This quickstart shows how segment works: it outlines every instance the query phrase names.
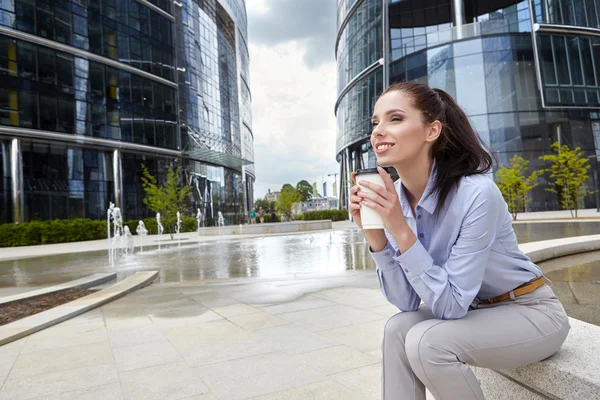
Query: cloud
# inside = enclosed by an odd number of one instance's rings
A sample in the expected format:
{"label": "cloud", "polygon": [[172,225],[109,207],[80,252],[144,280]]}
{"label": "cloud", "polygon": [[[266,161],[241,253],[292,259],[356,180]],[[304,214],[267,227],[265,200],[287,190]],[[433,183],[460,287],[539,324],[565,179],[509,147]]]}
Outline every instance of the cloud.
{"label": "cloud", "polygon": [[338,171],[338,165],[335,159],[336,122],[333,110],[336,97],[336,76],[335,63],[332,54],[329,60],[317,66],[311,66],[302,62],[307,52],[305,42],[296,40],[271,45],[250,41],[251,71],[251,86],[253,98],[253,129],[255,141],[255,165],[257,180],[255,187],[255,198],[262,197],[270,187],[271,191],[279,190],[285,182],[294,185],[304,178],[311,183]]}
{"label": "cloud", "polygon": [[337,11],[336,1],[332,0],[247,0],[247,7],[248,18],[250,22],[249,27],[249,40],[255,44],[271,46],[294,41],[302,43],[306,49],[303,61],[310,67],[315,67],[328,62],[334,57],[334,47],[336,35]]}

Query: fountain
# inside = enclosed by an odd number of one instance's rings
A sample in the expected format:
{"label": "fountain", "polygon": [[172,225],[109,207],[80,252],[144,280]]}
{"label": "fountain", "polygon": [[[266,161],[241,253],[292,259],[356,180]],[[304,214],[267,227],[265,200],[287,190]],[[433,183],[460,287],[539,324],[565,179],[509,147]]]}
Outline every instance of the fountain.
{"label": "fountain", "polygon": [[197,231],[199,234],[200,230],[202,217],[202,214],[199,208],[198,207],[196,216],[197,224]]}
{"label": "fountain", "polygon": [[[109,208],[107,211],[107,229],[109,244],[109,260],[112,266],[117,256],[123,253],[123,249],[127,249],[127,245],[126,236],[124,239],[123,221],[121,211],[119,207],[115,207],[114,203],[110,202]],[[112,222],[113,226],[113,235],[111,239],[111,231],[110,226]]]}
{"label": "fountain", "polygon": [[133,237],[131,232],[129,226],[125,225],[123,229],[123,234],[121,237],[121,249],[124,249],[126,257],[128,255],[132,255],[134,250],[134,246]]}
{"label": "fountain", "polygon": [[141,220],[140,220],[136,229],[136,233],[140,236],[140,252],[143,252],[143,240],[144,236],[148,234],[148,230],[147,230],[143,221]]}
{"label": "fountain", "polygon": [[219,210],[218,213],[218,226],[221,227],[225,226],[225,224],[223,215]]}
{"label": "fountain", "polygon": [[177,218],[176,227],[176,232],[178,240],[178,246],[180,246],[180,233],[181,225],[182,221],[181,220],[180,213],[179,210],[176,214]]}
{"label": "fountain", "polygon": [[160,236],[163,234],[164,230],[164,229],[161,223],[160,217],[160,213],[157,213],[156,216],[158,231],[159,238],[158,240],[159,244],[158,249],[160,252]]}

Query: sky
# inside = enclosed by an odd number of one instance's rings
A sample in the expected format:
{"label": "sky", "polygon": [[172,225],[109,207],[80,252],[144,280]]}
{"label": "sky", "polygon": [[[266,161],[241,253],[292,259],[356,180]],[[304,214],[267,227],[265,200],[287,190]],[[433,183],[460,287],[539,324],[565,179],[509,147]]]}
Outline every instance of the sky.
{"label": "sky", "polygon": [[336,32],[336,0],[246,0],[250,57],[250,73],[252,100],[256,182],[254,194],[256,199],[263,198],[268,190],[279,191],[284,184],[289,183],[295,186],[300,180],[306,180],[310,183],[317,182],[318,191],[322,194],[322,180],[328,181],[327,194],[331,196],[334,177],[326,175],[339,172],[339,167],[335,159],[336,122],[334,112],[336,97],[336,65],[334,51]]}

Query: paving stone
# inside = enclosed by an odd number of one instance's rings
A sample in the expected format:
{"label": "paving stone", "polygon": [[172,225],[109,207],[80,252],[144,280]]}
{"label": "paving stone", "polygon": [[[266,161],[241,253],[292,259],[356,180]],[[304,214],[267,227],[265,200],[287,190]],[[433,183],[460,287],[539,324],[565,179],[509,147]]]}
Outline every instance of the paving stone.
{"label": "paving stone", "polygon": [[270,346],[280,351],[291,354],[303,353],[339,345],[340,343],[334,339],[325,337],[294,325],[285,325],[261,330],[255,332],[256,337],[268,344]]}
{"label": "paving stone", "polygon": [[375,321],[328,330],[319,332],[322,335],[336,340],[339,342],[357,350],[363,352],[380,349],[382,343],[385,325],[387,321],[386,319],[381,319]]}
{"label": "paving stone", "polygon": [[248,330],[256,330],[268,328],[277,326],[290,324],[290,322],[286,320],[277,317],[268,313],[258,311],[258,313],[254,313],[245,315],[240,315],[227,318],[232,322],[241,327]]}
{"label": "paving stone", "polygon": [[373,357],[343,345],[301,354],[295,356],[294,359],[309,366],[326,375],[329,375],[361,367],[378,363],[381,361]]}
{"label": "paving stone", "polygon": [[0,383],[0,387],[8,375],[18,357],[21,350],[22,349],[14,347],[12,348],[6,348],[6,346],[2,346],[0,349]]}
{"label": "paving stone", "polygon": [[63,371],[49,373],[16,379],[7,379],[0,390],[0,400],[22,400],[53,395],[60,393],[96,387],[111,383],[118,382],[118,376],[116,368],[114,364],[105,364],[88,367],[85,367]]}
{"label": "paving stone", "polygon": [[152,314],[149,315],[155,325],[162,329],[178,326],[195,324],[200,323],[214,321],[223,319],[222,316],[197,303],[196,306],[168,311],[163,311]]}
{"label": "paving stone", "polygon": [[183,355],[187,352],[195,350],[203,346],[232,342],[250,338],[252,334],[229,321],[225,320],[182,326],[163,330],[163,334]]}
{"label": "paving stone", "polygon": [[334,305],[334,303],[330,301],[316,298],[304,298],[306,299],[292,301],[287,303],[279,304],[271,306],[260,307],[261,310],[269,313],[274,315],[293,312],[312,309],[322,307]]}
{"label": "paving stone", "polygon": [[199,369],[191,368],[184,362],[176,362],[168,364],[119,373],[121,382],[126,399],[139,400],[137,399],[154,400],[183,399],[209,392],[209,389],[203,381],[203,377]]}
{"label": "paving stone", "polygon": [[363,310],[375,313],[384,317],[388,319],[392,317],[394,315],[400,312],[400,310],[395,306],[389,303],[386,304],[367,308]]}
{"label": "paving stone", "polygon": [[148,327],[144,327],[129,329],[124,329],[116,331],[112,331],[108,333],[111,346],[114,348],[137,345],[155,341],[163,340],[165,339],[159,328],[155,326],[150,326]]}
{"label": "paving stone", "polygon": [[182,359],[177,350],[165,339],[158,341],[150,342],[142,344],[115,348],[113,350],[115,362],[119,371],[125,371],[159,365],[170,363]]}
{"label": "paving stone", "polygon": [[313,296],[351,307],[361,309],[383,305],[390,304],[383,296],[380,290],[362,288],[346,287],[332,289],[326,290],[313,294]]}
{"label": "paving stone", "polygon": [[154,326],[153,322],[145,311],[138,307],[135,308],[104,310],[106,327],[109,332],[124,329],[130,329]]}
{"label": "paving stone", "polygon": [[297,386],[325,380],[325,376],[308,367],[291,361],[288,356],[282,353],[270,353],[237,360],[203,366],[197,368],[204,381],[217,397],[230,400],[239,400],[272,392],[279,391]]}
{"label": "paving stone", "polygon": [[260,396],[254,397],[249,400],[361,400],[363,399],[342,385],[331,380],[305,385],[291,389],[281,391]]}
{"label": "paving stone", "polygon": [[19,356],[10,371],[9,378],[13,379],[59,371],[102,364],[113,363],[113,356],[109,343],[104,343],[88,344],[64,348],[26,353]]}
{"label": "paving stone", "polygon": [[245,339],[234,342],[213,345],[201,347],[197,349],[191,350],[184,353],[184,358],[189,365],[194,367],[243,358],[251,356],[273,352],[274,348],[265,342],[254,339]]}
{"label": "paving stone", "polygon": [[63,348],[86,344],[103,343],[108,342],[108,335],[105,327],[95,322],[91,323],[87,323],[72,325],[64,325],[60,324],[33,334],[29,336],[23,348],[22,353],[28,353],[36,351]]}
{"label": "paving stone", "polygon": [[380,315],[346,306],[342,305],[335,305],[337,306],[323,307],[310,310],[306,310],[278,315],[282,318],[304,327],[309,330],[316,332],[340,327],[362,323],[383,318]]}
{"label": "paving stone", "polygon": [[232,297],[227,294],[216,294],[211,292],[207,293],[193,294],[188,296],[206,307],[213,309],[216,308],[229,306],[234,305],[242,304],[242,302]]}
{"label": "paving stone", "polygon": [[61,393],[49,396],[36,397],[34,400],[120,400],[124,399],[122,389],[120,383],[111,383],[113,384],[104,385],[85,389],[66,392]]}
{"label": "paving stone", "polygon": [[381,394],[382,368],[381,364],[376,364],[339,373],[330,376],[330,378],[336,381],[364,399],[369,400],[377,400],[381,399]]}
{"label": "paving stone", "polygon": [[213,311],[222,316],[228,318],[243,315],[247,315],[260,312],[260,310],[254,307],[250,306],[246,304],[238,304],[229,306],[213,308]]}

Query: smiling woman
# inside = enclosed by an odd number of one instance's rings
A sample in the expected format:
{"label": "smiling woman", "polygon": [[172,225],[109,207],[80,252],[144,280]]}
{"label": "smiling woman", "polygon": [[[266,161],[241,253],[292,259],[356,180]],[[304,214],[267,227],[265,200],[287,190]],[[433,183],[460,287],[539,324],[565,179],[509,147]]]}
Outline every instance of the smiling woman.
{"label": "smiling woman", "polygon": [[352,176],[357,185],[352,188],[349,209],[357,225],[362,228],[360,209],[375,210],[381,217],[386,229],[365,229],[383,295],[403,312],[395,315],[386,324],[383,342],[383,399],[403,398],[425,399],[425,386],[438,399],[483,399],[483,393],[469,365],[495,369],[514,368],[544,359],[556,352],[566,338],[570,328],[564,308],[544,280],[541,270],[519,249],[507,206],[494,182],[485,175],[492,167],[492,159],[464,112],[452,97],[444,91],[416,83],[394,84],[380,96],[373,110],[371,142],[380,166],[395,168],[400,179],[394,183],[384,168],[377,168],[384,184],[380,185]]}

